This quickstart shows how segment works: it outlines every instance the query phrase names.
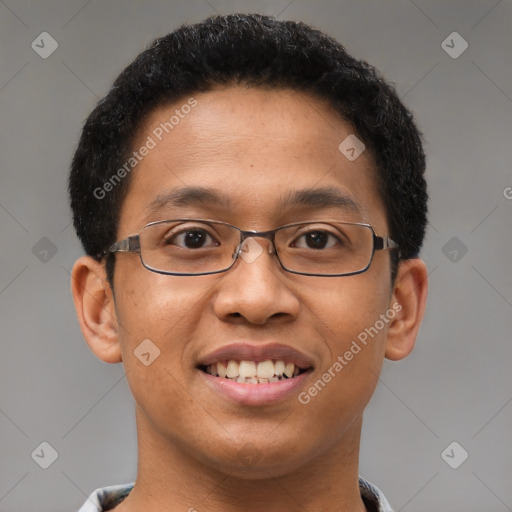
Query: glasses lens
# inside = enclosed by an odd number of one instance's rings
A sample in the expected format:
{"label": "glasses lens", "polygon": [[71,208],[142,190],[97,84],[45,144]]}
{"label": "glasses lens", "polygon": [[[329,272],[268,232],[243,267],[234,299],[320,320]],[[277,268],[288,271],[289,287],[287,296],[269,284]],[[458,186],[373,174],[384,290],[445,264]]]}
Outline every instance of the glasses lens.
{"label": "glasses lens", "polygon": [[233,263],[233,256],[240,238],[239,232],[235,229],[220,223],[186,220],[188,221],[167,221],[150,224],[143,229],[140,236],[141,256],[144,265],[153,270],[177,274],[199,274],[215,272],[228,268]]}
{"label": "glasses lens", "polygon": [[[173,274],[205,274],[223,271],[231,266],[240,241],[240,233],[237,229],[219,222],[192,220],[175,220],[158,222],[145,226],[140,235],[141,257],[144,265],[151,270]],[[275,243],[280,261],[285,268],[293,272],[317,275],[339,275],[355,273],[365,270],[370,263],[373,251],[373,232],[370,226],[347,223],[322,223],[312,222],[293,225],[277,230],[275,234]]]}
{"label": "glasses lens", "polygon": [[340,275],[358,272],[366,269],[371,260],[373,249],[373,232],[370,226],[346,223],[309,223],[288,227],[277,231],[275,241],[279,257],[284,267],[295,272],[320,275]]}

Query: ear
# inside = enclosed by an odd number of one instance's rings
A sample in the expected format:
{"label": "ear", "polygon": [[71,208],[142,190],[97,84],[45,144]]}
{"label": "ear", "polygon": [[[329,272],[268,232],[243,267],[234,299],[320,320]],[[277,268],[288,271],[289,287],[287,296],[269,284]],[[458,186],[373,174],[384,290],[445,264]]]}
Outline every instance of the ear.
{"label": "ear", "polygon": [[116,363],[122,361],[121,351],[118,336],[118,325],[112,289],[106,278],[106,272],[103,264],[88,256],[82,256],[74,264],[71,275],[71,290],[80,326],[84,337],[93,353],[101,360],[108,363]]}
{"label": "ear", "polygon": [[425,263],[418,258],[400,261],[390,304],[396,313],[395,317],[390,322],[386,346],[385,357],[391,360],[399,360],[405,358],[413,349],[425,309],[428,289],[428,275]]}

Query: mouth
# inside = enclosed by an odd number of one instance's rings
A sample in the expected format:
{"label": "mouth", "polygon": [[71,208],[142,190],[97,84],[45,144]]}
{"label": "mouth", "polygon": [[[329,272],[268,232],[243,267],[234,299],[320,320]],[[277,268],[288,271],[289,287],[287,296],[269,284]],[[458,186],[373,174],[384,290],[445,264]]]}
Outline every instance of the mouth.
{"label": "mouth", "polygon": [[196,361],[196,368],[203,377],[203,382],[218,396],[241,405],[257,406],[270,405],[292,398],[307,381],[310,373],[314,370],[313,361],[310,357],[291,346],[277,343],[260,343],[238,342],[217,349]]}
{"label": "mouth", "polygon": [[293,379],[312,369],[311,367],[301,367],[292,362],[288,362],[283,359],[266,359],[261,361],[253,360],[247,360],[227,359],[206,365],[198,365],[198,369],[214,377],[228,380],[239,383],[252,384],[264,384],[275,383],[280,381]]}

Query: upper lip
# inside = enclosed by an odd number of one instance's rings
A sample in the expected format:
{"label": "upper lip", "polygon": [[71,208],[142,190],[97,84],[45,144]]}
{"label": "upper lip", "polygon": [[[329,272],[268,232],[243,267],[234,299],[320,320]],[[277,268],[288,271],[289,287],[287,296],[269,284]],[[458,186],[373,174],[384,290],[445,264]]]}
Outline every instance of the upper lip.
{"label": "upper lip", "polygon": [[286,345],[274,343],[262,344],[253,344],[245,342],[226,345],[198,359],[197,367],[206,366],[222,361],[235,360],[241,361],[244,360],[258,362],[269,360],[282,360],[287,363],[292,363],[296,366],[302,369],[307,369],[313,366],[311,361],[307,356],[296,349]]}

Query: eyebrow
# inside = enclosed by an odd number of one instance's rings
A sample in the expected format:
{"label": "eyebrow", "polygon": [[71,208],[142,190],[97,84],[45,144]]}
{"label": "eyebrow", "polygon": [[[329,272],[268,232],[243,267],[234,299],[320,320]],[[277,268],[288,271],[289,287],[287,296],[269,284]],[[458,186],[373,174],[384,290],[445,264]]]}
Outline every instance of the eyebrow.
{"label": "eyebrow", "polygon": [[232,207],[232,203],[229,197],[223,193],[217,190],[204,187],[183,187],[169,192],[158,195],[155,200],[151,202],[148,208],[151,214],[156,212],[165,206],[170,206],[181,207],[200,203],[207,204],[212,204],[220,205],[226,208]]}
{"label": "eyebrow", "polygon": [[[361,213],[363,209],[350,197],[337,188],[333,187],[323,187],[325,188],[307,189],[303,189],[294,191],[290,191],[284,194],[279,202],[280,206],[289,207],[301,206],[315,208],[337,207],[357,213]],[[151,214],[155,213],[162,208],[167,206],[182,207],[197,204],[216,205],[229,209],[233,204],[229,196],[221,191],[211,188],[194,186],[196,187],[185,187],[158,195],[156,199],[150,203],[148,208]]]}
{"label": "eyebrow", "polygon": [[322,207],[336,207],[352,211],[355,213],[361,213],[363,209],[350,197],[335,187],[324,187],[326,188],[308,189],[303,189],[291,192],[285,194],[282,202],[283,206],[301,206],[321,208]]}

